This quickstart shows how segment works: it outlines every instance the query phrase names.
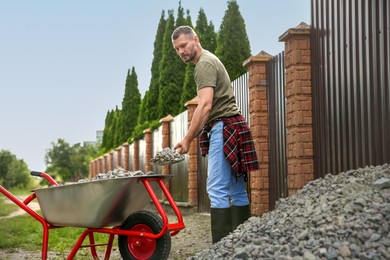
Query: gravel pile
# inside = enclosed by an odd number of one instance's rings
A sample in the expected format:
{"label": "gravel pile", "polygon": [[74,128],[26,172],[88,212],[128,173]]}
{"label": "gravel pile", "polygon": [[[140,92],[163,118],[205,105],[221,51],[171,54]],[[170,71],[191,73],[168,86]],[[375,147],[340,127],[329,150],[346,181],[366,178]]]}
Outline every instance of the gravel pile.
{"label": "gravel pile", "polygon": [[382,166],[362,168],[341,173],[337,175],[327,175],[323,178],[315,180],[309,183],[294,195],[278,201],[275,210],[264,214],[260,217],[252,217],[240,226],[232,233],[208,249],[198,253],[189,259],[308,259],[390,259],[390,166],[386,164]]}

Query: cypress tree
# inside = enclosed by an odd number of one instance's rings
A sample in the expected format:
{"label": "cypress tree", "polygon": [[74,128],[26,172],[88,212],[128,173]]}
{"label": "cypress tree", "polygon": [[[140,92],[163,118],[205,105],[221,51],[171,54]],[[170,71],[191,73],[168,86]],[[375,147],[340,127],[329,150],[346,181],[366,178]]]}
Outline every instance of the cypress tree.
{"label": "cypress tree", "polygon": [[239,77],[246,72],[245,68],[242,65],[243,61],[251,55],[250,46],[245,26],[244,20],[239,10],[239,7],[236,0],[228,1],[228,6],[222,21],[217,38],[217,43],[216,54],[225,66],[228,73],[232,81]]}
{"label": "cypress tree", "polygon": [[103,132],[103,137],[101,147],[101,151],[102,153],[106,152],[112,148],[113,143],[112,141],[113,139],[111,135],[112,123],[113,123],[114,111],[112,110],[107,112],[105,120],[105,126]]}
{"label": "cypress tree", "polygon": [[214,53],[217,45],[217,35],[215,32],[214,26],[211,20],[208,24],[206,13],[205,15],[205,11],[201,8],[199,11],[195,30],[200,39],[203,48],[213,53]]}
{"label": "cypress tree", "polygon": [[180,58],[177,54],[172,45],[171,36],[172,33],[175,28],[175,23],[173,13],[173,9],[168,12],[168,17],[166,25],[166,29],[164,34],[163,47],[163,53],[162,60],[159,67],[160,74],[159,83],[159,93],[158,106],[159,118],[165,117],[166,115],[170,114],[174,116],[179,113],[180,105],[180,100],[184,78],[185,68],[186,65]]}
{"label": "cypress tree", "polygon": [[141,100],[141,96],[138,87],[138,81],[136,72],[134,67],[132,67],[131,74],[129,69],[128,72],[125,87],[125,92],[124,97],[122,103],[122,110],[120,115],[118,129],[119,129],[118,138],[116,144],[119,145],[126,141],[129,137],[130,138],[133,131],[138,122],[138,117],[140,108]]}
{"label": "cypress tree", "polygon": [[[196,96],[196,85],[193,78],[194,67],[195,67],[193,63],[190,62],[186,64],[185,74],[183,82],[183,87],[180,102],[180,106],[179,113],[187,109],[184,106],[185,103],[192,99]],[[187,25],[193,28],[192,21],[189,10],[187,10],[187,12],[186,25]]]}
{"label": "cypress tree", "polygon": [[138,121],[137,125],[142,124],[147,121],[146,118],[146,113],[147,109],[146,105],[149,99],[149,91],[150,90],[146,91],[142,100],[141,99],[141,103],[138,117]]}
{"label": "cypress tree", "polygon": [[109,148],[110,149],[117,147],[123,143],[123,142],[121,139],[120,119],[121,115],[121,110],[120,110],[117,105],[113,115],[113,120],[110,132],[111,132],[112,144]]}
{"label": "cypress tree", "polygon": [[181,5],[181,1],[179,1],[178,13],[177,16],[175,24],[175,28],[176,27],[184,25],[188,25],[187,22],[187,21],[184,17],[184,9]]}
{"label": "cypress tree", "polygon": [[150,121],[159,119],[158,107],[159,97],[159,79],[160,75],[159,66],[161,62],[162,58],[163,44],[164,35],[166,28],[165,12],[162,11],[155,38],[154,44],[153,59],[151,69],[151,78],[148,95],[146,97],[146,93],[144,98],[145,108],[145,121]]}

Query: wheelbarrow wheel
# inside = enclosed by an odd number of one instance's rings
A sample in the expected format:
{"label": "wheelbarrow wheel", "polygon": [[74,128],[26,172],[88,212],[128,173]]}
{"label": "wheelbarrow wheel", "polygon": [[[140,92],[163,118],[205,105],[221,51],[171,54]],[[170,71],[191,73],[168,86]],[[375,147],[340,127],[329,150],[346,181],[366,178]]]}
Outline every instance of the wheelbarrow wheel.
{"label": "wheelbarrow wheel", "polygon": [[[118,236],[118,245],[122,258],[126,260],[131,259],[167,259],[169,255],[171,247],[171,237],[168,231],[163,236],[158,239],[151,239],[143,237],[123,236]],[[129,216],[122,225],[120,229],[152,233],[156,234],[160,232],[163,226],[163,221],[157,214],[147,211],[139,211]]]}

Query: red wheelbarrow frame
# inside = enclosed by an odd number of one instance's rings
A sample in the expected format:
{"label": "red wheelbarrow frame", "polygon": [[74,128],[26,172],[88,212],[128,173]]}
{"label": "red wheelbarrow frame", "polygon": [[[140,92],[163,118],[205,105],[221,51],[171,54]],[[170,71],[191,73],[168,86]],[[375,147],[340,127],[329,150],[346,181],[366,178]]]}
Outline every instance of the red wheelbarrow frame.
{"label": "red wheelbarrow frame", "polygon": [[[157,239],[163,236],[166,232],[170,232],[171,237],[175,235],[185,228],[182,215],[179,209],[163,181],[166,176],[162,175],[160,176],[154,176],[150,178],[139,178],[138,181],[142,182],[163,221],[163,226],[161,230],[158,234],[127,230],[123,230],[118,226],[110,228],[87,228],[80,236],[70,253],[67,259],[73,259],[80,248],[90,247],[91,253],[94,259],[99,259],[96,250],[96,246],[107,246],[104,259],[108,260],[110,256],[115,235],[119,235],[144,238]],[[0,185],[0,192],[42,224],[43,229],[42,248],[42,259],[47,260],[49,233],[49,229],[63,228],[50,225],[43,217],[31,209],[28,205],[32,200],[36,199],[36,194],[34,193],[30,195],[23,201],[20,200],[6,189]],[[161,204],[150,183],[150,182],[156,181],[171,206],[177,218],[177,223],[168,223],[168,218],[166,212]],[[108,242],[104,244],[95,244],[94,233],[101,233],[108,234],[109,236]],[[41,177],[46,179],[54,186],[58,186],[58,183],[48,174],[41,172],[36,172],[32,171],[30,175]],[[88,235],[90,245],[82,245]]]}

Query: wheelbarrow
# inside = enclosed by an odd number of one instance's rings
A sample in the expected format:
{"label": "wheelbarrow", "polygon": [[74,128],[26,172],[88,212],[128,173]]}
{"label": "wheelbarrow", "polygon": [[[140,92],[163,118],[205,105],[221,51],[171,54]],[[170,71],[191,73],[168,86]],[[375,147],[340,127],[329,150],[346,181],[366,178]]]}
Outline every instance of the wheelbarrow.
{"label": "wheelbarrow", "polygon": [[[89,247],[93,258],[99,259],[96,248],[100,246],[106,246],[104,259],[108,260],[111,254],[114,237],[118,235],[118,245],[120,253],[123,259],[168,259],[171,247],[171,238],[185,228],[181,212],[164,183],[164,179],[171,175],[152,174],[94,181],[67,185],[60,185],[47,173],[32,171],[30,175],[44,178],[51,183],[51,187],[35,189],[23,202],[2,186],[0,186],[0,192],[42,224],[43,229],[42,250],[42,259],[47,259],[49,230],[64,227],[72,227],[85,228],[66,259],[73,259],[80,248]],[[176,223],[169,223],[167,215],[156,194],[156,190],[162,192],[172,208],[177,219]],[[108,235],[108,243],[95,244],[94,233],[103,233]],[[32,210],[28,205],[36,197],[42,211],[41,215]],[[145,206],[152,201],[158,213],[151,211],[144,210]],[[84,245],[87,236],[90,244]]]}

